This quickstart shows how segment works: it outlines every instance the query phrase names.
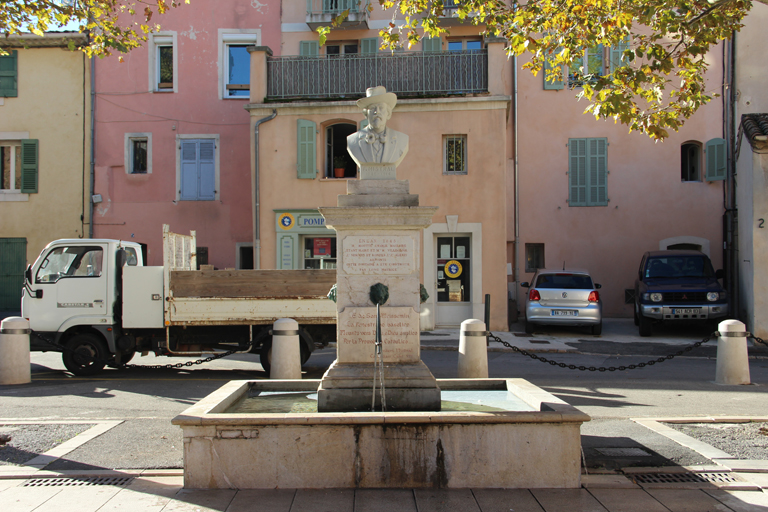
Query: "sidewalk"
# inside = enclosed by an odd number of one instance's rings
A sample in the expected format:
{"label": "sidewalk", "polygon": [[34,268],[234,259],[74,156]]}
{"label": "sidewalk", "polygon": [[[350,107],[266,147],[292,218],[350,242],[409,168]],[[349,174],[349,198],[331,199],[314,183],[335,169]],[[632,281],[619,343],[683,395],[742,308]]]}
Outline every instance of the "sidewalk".
{"label": "sidewalk", "polygon": [[[626,477],[606,476],[585,476],[582,489],[397,489],[391,490],[357,489],[301,490],[284,489],[264,490],[184,490],[179,472],[146,471],[142,474],[109,472],[102,475],[64,476],[30,480],[12,479],[0,480],[0,502],[3,512],[53,511],[102,512],[110,511],[137,512],[216,511],[225,512],[255,511],[272,512],[439,512],[594,512],[676,512],[680,511],[705,512],[709,511],[768,512],[768,494],[752,486],[752,490],[730,490],[711,485],[692,487],[665,488],[663,484],[639,486]],[[764,484],[768,474],[762,473]]]}

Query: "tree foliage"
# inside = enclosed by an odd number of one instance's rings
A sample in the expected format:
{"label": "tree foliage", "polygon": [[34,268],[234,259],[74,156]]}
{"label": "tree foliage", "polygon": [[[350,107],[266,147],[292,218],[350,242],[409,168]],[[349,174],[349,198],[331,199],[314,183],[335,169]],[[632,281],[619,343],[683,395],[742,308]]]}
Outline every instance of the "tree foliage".
{"label": "tree foliage", "polygon": [[[586,110],[597,118],[616,120],[657,140],[667,137],[670,130],[676,130],[700,107],[717,95],[722,83],[706,82],[705,73],[710,66],[706,55],[741,27],[741,21],[751,7],[751,0],[529,0],[524,3],[508,3],[503,0],[378,0],[381,8],[394,10],[392,22],[381,34],[384,47],[412,46],[425,35],[437,36],[448,31],[439,23],[449,7],[454,16],[478,26],[483,35],[505,38],[507,55],[529,55],[523,66],[535,74],[545,70],[547,80],[553,81],[578,76],[577,96],[590,102]],[[609,74],[591,73],[579,66],[584,49],[605,47],[624,48]],[[321,27],[321,41],[330,29]]]}
{"label": "tree foliage", "polygon": [[[113,51],[125,53],[140,46],[148,34],[159,29],[159,25],[150,24],[155,13],[164,15],[169,9],[182,4],[181,0],[9,0],[3,0],[0,4],[0,34],[7,36],[29,33],[43,36],[47,32],[55,30],[75,30],[89,35],[88,43],[80,49],[90,56],[104,56],[111,55]],[[0,37],[0,54],[7,43]],[[185,4],[190,0],[183,0]]]}

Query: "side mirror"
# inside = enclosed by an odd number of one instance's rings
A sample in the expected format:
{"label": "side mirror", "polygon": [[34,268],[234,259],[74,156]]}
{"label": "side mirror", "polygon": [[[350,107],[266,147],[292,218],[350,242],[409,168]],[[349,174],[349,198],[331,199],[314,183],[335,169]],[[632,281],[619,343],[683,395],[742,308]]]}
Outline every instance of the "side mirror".
{"label": "side mirror", "polygon": [[35,294],[34,296],[36,299],[40,299],[43,298],[43,290],[41,289],[37,289],[39,290],[34,290]]}
{"label": "side mirror", "polygon": [[530,283],[528,282],[521,282],[520,285],[522,287],[528,288],[530,287]]}
{"label": "side mirror", "polygon": [[31,266],[29,263],[27,266],[24,274],[27,282],[31,284],[32,280]]}
{"label": "side mirror", "polygon": [[599,289],[603,286],[601,284],[595,283],[594,282],[595,289]]}
{"label": "side mirror", "polygon": [[724,278],[725,274],[724,270],[722,269],[718,269],[717,271],[716,269],[715,275],[716,279],[720,279]]}

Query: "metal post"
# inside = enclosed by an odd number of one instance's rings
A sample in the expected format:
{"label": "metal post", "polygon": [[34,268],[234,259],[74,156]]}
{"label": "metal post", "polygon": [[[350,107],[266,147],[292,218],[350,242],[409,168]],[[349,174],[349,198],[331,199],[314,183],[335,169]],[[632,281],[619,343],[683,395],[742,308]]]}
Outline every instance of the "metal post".
{"label": "metal post", "polygon": [[719,333],[717,354],[715,383],[726,385],[745,385],[750,384],[750,377],[747,344],[746,339],[747,334],[745,324],[737,320],[725,320],[719,324],[718,329]]}
{"label": "metal post", "polygon": [[[485,294],[485,307],[484,314],[485,328],[490,330],[490,308],[491,298],[490,294]],[[489,344],[489,340],[486,336],[486,346],[490,345]]]}

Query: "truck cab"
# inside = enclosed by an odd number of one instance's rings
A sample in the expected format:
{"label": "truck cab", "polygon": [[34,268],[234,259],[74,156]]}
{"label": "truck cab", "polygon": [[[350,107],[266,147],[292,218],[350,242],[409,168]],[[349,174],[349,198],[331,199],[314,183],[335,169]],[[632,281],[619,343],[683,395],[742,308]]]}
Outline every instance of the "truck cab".
{"label": "truck cab", "polygon": [[72,339],[87,338],[89,342],[87,352],[98,353],[106,359],[108,353],[115,353],[115,328],[116,321],[115,308],[118,298],[119,275],[123,265],[143,266],[141,246],[137,243],[106,239],[65,239],[52,242],[46,246],[33,264],[28,267],[25,273],[25,284],[22,296],[22,316],[29,319],[32,332],[43,336],[32,335],[31,340],[31,350],[56,350],[55,346],[44,340],[49,340],[64,346],[72,345]]}

